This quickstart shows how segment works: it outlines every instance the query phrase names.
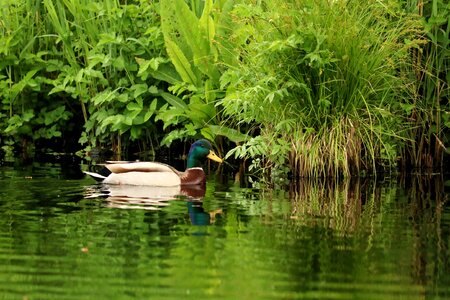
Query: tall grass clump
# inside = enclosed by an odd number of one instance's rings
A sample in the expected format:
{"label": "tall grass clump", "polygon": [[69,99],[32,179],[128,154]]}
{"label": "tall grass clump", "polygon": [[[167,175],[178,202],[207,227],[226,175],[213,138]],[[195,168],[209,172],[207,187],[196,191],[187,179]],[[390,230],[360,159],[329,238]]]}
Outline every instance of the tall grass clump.
{"label": "tall grass clump", "polygon": [[410,74],[410,49],[420,46],[420,41],[414,38],[421,32],[419,22],[413,17],[404,13],[397,1],[329,1],[325,0],[309,1],[294,1],[262,1],[257,7],[250,4],[237,5],[233,11],[235,23],[243,25],[239,35],[247,34],[246,45],[241,48],[241,59],[238,66],[232,68],[221,77],[222,86],[227,89],[227,95],[221,102],[224,114],[238,126],[246,128],[254,137],[227,153],[240,157],[253,159],[252,163],[267,169],[275,178],[286,171],[291,171],[294,176],[349,176],[389,169],[395,166],[399,153],[408,137],[407,113],[414,95],[414,80]]}

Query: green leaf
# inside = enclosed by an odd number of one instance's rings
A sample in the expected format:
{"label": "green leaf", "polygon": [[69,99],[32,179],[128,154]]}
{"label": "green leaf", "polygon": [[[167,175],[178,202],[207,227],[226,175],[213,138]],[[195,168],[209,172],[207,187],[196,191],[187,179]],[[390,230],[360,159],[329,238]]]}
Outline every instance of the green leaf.
{"label": "green leaf", "polygon": [[237,130],[232,128],[215,125],[209,125],[208,128],[210,128],[212,133],[216,135],[224,136],[231,141],[235,143],[240,143],[248,141],[251,137],[249,135],[242,133],[241,132]]}
{"label": "green leaf", "polygon": [[160,92],[161,96],[171,105],[177,108],[179,108],[183,110],[187,110],[188,109],[188,105],[181,99],[178,97],[166,92]]}
{"label": "green leaf", "polygon": [[143,108],[143,103],[142,99],[137,99],[137,101],[135,102],[129,102],[126,107],[129,111],[136,111],[141,112]]}
{"label": "green leaf", "polygon": [[106,127],[110,125],[116,125],[122,123],[124,116],[122,115],[111,115],[113,116],[109,116],[104,119],[100,120],[100,122],[101,126]]}
{"label": "green leaf", "polygon": [[64,119],[65,115],[64,113],[65,111],[65,106],[63,105],[53,110],[48,112],[44,112],[44,124],[47,126],[58,121],[60,118]]}
{"label": "green leaf", "polygon": [[147,84],[143,83],[145,84],[136,84],[131,87],[131,90],[134,90],[134,98],[136,98],[145,93],[148,91],[148,87]]}
{"label": "green leaf", "polygon": [[88,69],[91,69],[100,63],[105,64],[107,63],[109,59],[107,58],[105,54],[101,54],[98,53],[88,56]]}
{"label": "green leaf", "polygon": [[80,143],[82,145],[86,144],[89,140],[88,141],[88,137],[86,133],[87,132],[82,132],[82,133],[78,141],[78,143]]}
{"label": "green leaf", "polygon": [[164,124],[163,129],[166,129],[167,127],[168,126],[181,123],[180,117],[181,118],[185,119],[186,115],[184,110],[171,107],[171,108],[164,111],[160,111],[155,119],[156,121],[159,120],[163,121]]}
{"label": "green leaf", "polygon": [[139,66],[139,70],[137,76],[141,77],[144,80],[146,80],[149,74],[148,69],[150,66],[151,62],[148,60],[143,59],[136,57],[135,59],[137,62]]}
{"label": "green leaf", "polygon": [[174,84],[178,83],[182,81],[182,79],[175,68],[174,67],[172,63],[167,63],[165,64],[160,64],[158,70],[154,71],[150,69],[150,74],[156,79],[157,79],[168,82],[169,83]]}
{"label": "green leaf", "polygon": [[202,136],[207,139],[213,141],[215,138],[215,136],[212,131],[211,128],[207,127],[205,127],[200,130]]}
{"label": "green leaf", "polygon": [[163,63],[167,62],[167,59],[160,57],[155,57],[157,58],[153,58],[149,61],[149,65],[154,71],[158,70],[160,64]]}
{"label": "green leaf", "polygon": [[158,101],[156,100],[158,99],[154,99],[150,105],[147,111],[144,116],[144,122],[147,122],[154,113],[155,113]]}
{"label": "green leaf", "polygon": [[125,116],[124,120],[123,118],[123,123],[130,126],[133,124],[133,117],[129,116]]}
{"label": "green leaf", "polygon": [[121,37],[120,36],[116,37],[115,33],[102,33],[98,36],[100,37],[99,43],[98,41],[97,46],[101,46],[107,44],[119,44],[122,42],[123,42]]}
{"label": "green leaf", "polygon": [[80,69],[77,73],[77,75],[75,77],[75,82],[79,83],[83,81],[83,79],[84,69]]}
{"label": "green leaf", "polygon": [[28,109],[30,110],[27,110],[23,113],[22,118],[23,121],[28,122],[32,120],[35,116],[35,114],[33,110],[32,109]]}
{"label": "green leaf", "polygon": [[10,92],[10,97],[11,99],[15,99],[18,94],[22,92],[23,89],[27,86],[29,82],[33,77],[39,70],[40,69],[34,69],[30,71],[22,78],[22,79],[11,87]]}
{"label": "green leaf", "polygon": [[214,22],[211,16],[210,15],[212,10],[213,2],[212,0],[206,0],[204,6],[203,12],[201,17],[200,20],[200,24],[202,28],[206,33],[206,37],[207,37],[209,41],[213,41],[215,36],[215,27]]}
{"label": "green leaf", "polygon": [[178,129],[172,131],[164,137],[162,141],[161,140],[161,145],[165,146],[169,146],[174,140],[179,139],[184,137],[184,131]]}
{"label": "green leaf", "polygon": [[166,40],[166,49],[170,57],[172,62],[176,69],[179,74],[184,81],[192,84],[197,85],[199,81],[197,77],[194,73],[191,65],[181,50],[178,45],[168,38]]}
{"label": "green leaf", "polygon": [[199,126],[202,126],[210,122],[215,118],[216,114],[214,105],[210,104],[198,103],[194,103],[189,105],[189,109],[186,114],[192,121],[193,122]]}
{"label": "green leaf", "polygon": [[8,126],[4,131],[4,133],[10,133],[16,130],[22,126],[24,122],[22,118],[18,115],[13,115],[12,117],[8,119]]}
{"label": "green leaf", "polygon": [[148,92],[152,94],[157,94],[159,93],[158,88],[157,86],[153,85],[148,88]]}
{"label": "green leaf", "polygon": [[131,127],[130,131],[131,137],[132,140],[136,140],[136,139],[140,138],[141,133],[142,129],[139,127],[133,126],[135,127]]}
{"label": "green leaf", "polygon": [[127,103],[129,99],[129,94],[127,93],[122,93],[124,94],[120,94],[115,98],[119,101],[123,103]]}
{"label": "green leaf", "polygon": [[108,89],[94,96],[91,100],[96,106],[104,103],[105,102],[109,102],[115,99],[116,97],[116,93],[117,89],[113,91],[112,91]]}
{"label": "green leaf", "polygon": [[400,103],[401,108],[404,110],[407,115],[410,115],[412,111],[415,107],[415,105],[414,104]]}
{"label": "green leaf", "polygon": [[124,60],[123,56],[121,56],[117,57],[113,62],[113,65],[116,69],[120,71],[124,70],[126,65],[125,62],[125,58]]}

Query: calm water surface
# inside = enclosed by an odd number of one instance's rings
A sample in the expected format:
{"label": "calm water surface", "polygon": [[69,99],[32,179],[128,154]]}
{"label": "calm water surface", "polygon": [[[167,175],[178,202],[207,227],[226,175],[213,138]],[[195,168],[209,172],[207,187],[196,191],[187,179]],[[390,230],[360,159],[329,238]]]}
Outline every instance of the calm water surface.
{"label": "calm water surface", "polygon": [[78,166],[36,163],[28,166],[0,166],[0,299],[450,299],[450,218],[449,189],[441,177],[416,177],[381,183],[357,181],[338,184],[303,181],[285,191],[259,190],[239,187],[231,182],[221,183],[211,177],[205,190],[186,190],[134,188],[130,189],[97,185],[89,178],[83,177]]}

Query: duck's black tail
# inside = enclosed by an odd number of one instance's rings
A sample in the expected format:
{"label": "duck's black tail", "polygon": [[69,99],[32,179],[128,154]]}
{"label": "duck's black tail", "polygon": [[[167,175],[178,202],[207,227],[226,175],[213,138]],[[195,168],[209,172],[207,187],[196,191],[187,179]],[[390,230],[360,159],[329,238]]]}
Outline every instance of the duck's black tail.
{"label": "duck's black tail", "polygon": [[99,182],[103,181],[110,173],[111,175],[111,171],[105,167],[102,166],[97,172],[84,171],[85,174],[89,175],[94,179]]}

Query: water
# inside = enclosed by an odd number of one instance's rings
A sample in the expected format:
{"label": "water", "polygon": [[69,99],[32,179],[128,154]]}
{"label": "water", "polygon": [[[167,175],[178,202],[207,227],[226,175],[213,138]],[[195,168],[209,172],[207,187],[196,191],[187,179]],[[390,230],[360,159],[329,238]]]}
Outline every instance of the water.
{"label": "water", "polygon": [[73,167],[57,164],[35,164],[24,167],[19,165],[0,167],[0,299],[450,299],[450,218],[449,191],[441,177],[413,177],[394,182],[353,181],[340,184],[303,181],[286,191],[259,190],[239,187],[230,182],[220,183],[212,178],[208,181],[206,190],[182,191],[165,189],[153,190],[140,189],[124,190],[94,184],[90,178],[83,177],[78,166]]}

